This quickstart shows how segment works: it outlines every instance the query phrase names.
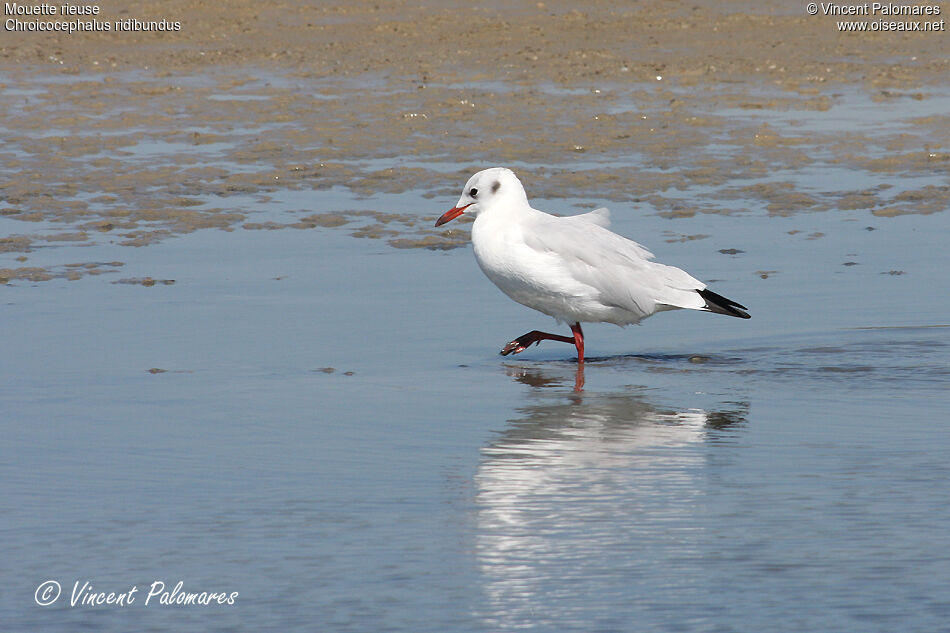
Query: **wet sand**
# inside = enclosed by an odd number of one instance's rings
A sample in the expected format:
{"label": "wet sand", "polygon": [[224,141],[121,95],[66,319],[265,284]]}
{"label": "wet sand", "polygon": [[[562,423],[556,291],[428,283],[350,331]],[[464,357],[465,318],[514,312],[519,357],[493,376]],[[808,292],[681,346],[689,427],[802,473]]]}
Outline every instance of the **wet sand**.
{"label": "wet sand", "polygon": [[[204,228],[232,230],[338,227],[360,237],[385,239],[395,247],[442,249],[465,245],[465,231],[432,231],[427,222],[453,198],[471,170],[500,163],[531,172],[531,197],[608,200],[678,219],[701,213],[764,212],[781,216],[808,212],[865,209],[876,217],[940,211],[950,205],[946,75],[950,72],[945,33],[839,33],[831,16],[810,16],[786,3],[668,3],[632,8],[617,2],[598,2],[579,12],[570,3],[542,2],[522,7],[360,2],[334,7],[289,3],[229,3],[143,2],[100,4],[100,20],[179,20],[179,32],[5,33],[0,58],[4,142],[0,162],[12,177],[0,184],[0,220],[5,228],[0,239],[0,281],[73,278],[105,269],[87,262],[53,265],[32,261],[33,252],[59,243],[139,246]],[[861,174],[868,186],[810,189],[804,173],[830,170]],[[323,207],[320,191],[343,187],[366,203],[335,211]],[[381,193],[417,196],[417,208],[392,213],[373,199]],[[260,217],[268,205],[295,216]],[[113,270],[131,255],[116,247]],[[849,121],[835,125],[836,108]]]}

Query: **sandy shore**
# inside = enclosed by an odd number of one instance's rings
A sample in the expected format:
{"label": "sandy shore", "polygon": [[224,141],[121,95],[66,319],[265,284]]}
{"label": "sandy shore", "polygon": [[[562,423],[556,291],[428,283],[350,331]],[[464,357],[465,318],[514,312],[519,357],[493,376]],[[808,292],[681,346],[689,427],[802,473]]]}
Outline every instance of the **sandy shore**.
{"label": "sandy shore", "polygon": [[[819,89],[828,82],[861,82],[873,87],[904,87],[944,79],[950,71],[946,33],[866,33],[859,36],[841,35],[835,24],[841,17],[807,14],[806,3],[760,2],[665,1],[636,5],[614,1],[595,1],[578,11],[573,2],[501,3],[477,6],[457,1],[427,3],[369,0],[342,3],[264,2],[235,1],[227,3],[164,0],[160,2],[98,2],[100,22],[128,20],[180,23],[180,31],[52,34],[6,32],[0,53],[5,68],[62,61],[63,71],[83,73],[111,68],[193,72],[210,68],[252,66],[299,70],[325,77],[379,72],[404,81],[468,82],[506,78],[529,82],[552,81],[572,86],[585,81],[647,81],[662,73],[681,83],[766,82],[794,90]],[[942,13],[918,18],[878,15],[860,20],[936,21],[950,13],[950,4],[935,4]],[[61,15],[52,17],[14,16],[22,20],[89,20]]]}
{"label": "sandy shore", "polygon": [[[58,241],[139,246],[195,229],[346,227],[360,237],[387,238],[394,246],[446,248],[465,243],[464,231],[433,234],[417,214],[383,214],[371,202],[323,218],[318,191],[341,185],[360,195],[414,191],[451,202],[471,169],[493,163],[532,169],[532,196],[607,199],[638,204],[672,217],[764,207],[774,215],[861,207],[882,216],[944,210],[950,201],[947,187],[923,186],[889,195],[894,179],[948,174],[946,84],[950,69],[946,32],[840,33],[834,18],[781,2],[660,2],[647,6],[597,1],[578,12],[570,2],[546,2],[472,7],[465,3],[354,2],[341,5],[239,1],[226,3],[188,2],[99,3],[98,22],[112,24],[111,32],[4,32],[0,52],[0,84],[6,140],[0,160],[12,178],[0,184],[0,215],[24,221],[23,229],[0,236],[0,279],[78,277],[87,268],[57,269],[27,262],[37,245]],[[917,108],[900,127],[868,124],[841,134],[833,125],[787,130],[754,113],[797,111],[805,118],[827,112],[847,97]],[[879,178],[880,184],[815,193],[786,178],[764,184],[756,178],[826,164]],[[254,218],[256,206],[308,195],[297,222]],[[130,19],[178,30],[115,32]],[[88,21],[90,16],[15,16],[17,21]],[[669,194],[698,188],[714,191],[704,202]],[[52,222],[55,231],[33,231],[29,222]],[[926,21],[938,20],[950,13],[946,2]],[[910,24],[923,18],[893,17]]]}

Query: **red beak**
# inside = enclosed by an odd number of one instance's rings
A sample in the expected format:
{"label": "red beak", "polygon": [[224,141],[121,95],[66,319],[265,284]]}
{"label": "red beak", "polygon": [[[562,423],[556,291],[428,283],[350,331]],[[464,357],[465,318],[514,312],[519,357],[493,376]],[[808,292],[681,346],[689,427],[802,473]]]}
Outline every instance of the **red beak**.
{"label": "red beak", "polygon": [[435,226],[438,227],[458,217],[473,203],[470,203],[461,207],[454,207],[445,213],[436,221]]}

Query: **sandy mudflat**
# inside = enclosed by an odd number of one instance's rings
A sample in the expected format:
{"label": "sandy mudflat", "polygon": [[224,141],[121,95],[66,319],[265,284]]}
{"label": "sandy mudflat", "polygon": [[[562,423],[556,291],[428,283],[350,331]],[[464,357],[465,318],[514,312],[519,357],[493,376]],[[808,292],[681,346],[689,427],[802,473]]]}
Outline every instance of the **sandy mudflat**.
{"label": "sandy mudflat", "polygon": [[[55,241],[139,246],[198,228],[312,228],[338,225],[360,237],[384,238],[401,247],[447,248],[464,243],[464,233],[431,233],[418,214],[381,215],[371,199],[324,220],[318,191],[342,186],[359,196],[409,192],[451,201],[472,168],[501,163],[532,171],[531,196],[604,199],[635,204],[670,217],[761,209],[775,215],[860,208],[882,216],[940,211],[948,206],[949,191],[930,180],[950,172],[946,80],[950,73],[946,32],[844,34],[836,28],[836,20],[785,2],[656,2],[646,6],[597,1],[580,11],[570,2],[546,2],[472,7],[465,3],[350,2],[335,6],[294,2],[164,2],[100,3],[98,21],[180,22],[180,31],[92,33],[3,33],[0,60],[4,136],[0,162],[12,177],[0,183],[0,214],[24,223],[0,236],[2,278],[39,279],[93,269],[53,270],[26,261],[35,247]],[[803,171],[828,168],[862,176],[835,189],[810,190],[799,181]],[[310,220],[253,217],[268,202],[297,210]],[[874,107],[908,109],[906,117],[874,119]],[[806,125],[792,128],[768,115],[797,112]],[[55,19],[17,16],[26,21]]]}
{"label": "sandy mudflat", "polygon": [[[307,72],[319,76],[359,75],[367,72],[387,75],[394,80],[466,82],[515,78],[529,84],[547,80],[573,86],[586,81],[644,81],[662,73],[682,83],[763,82],[794,89],[816,89],[828,82],[862,82],[875,87],[905,87],[945,78],[950,67],[944,33],[886,33],[847,38],[838,34],[834,17],[806,15],[805,3],[677,1],[647,3],[591,2],[581,12],[573,2],[495,3],[475,7],[463,2],[389,2],[377,0],[334,3],[232,1],[227,3],[164,0],[160,2],[100,2],[99,20],[179,21],[180,31],[57,35],[5,33],[2,54],[6,69],[27,64],[46,65],[51,56],[63,61],[64,71],[82,73],[106,68],[193,72],[212,68],[254,66]],[[942,8],[941,17],[947,17],[950,5],[936,3]]]}

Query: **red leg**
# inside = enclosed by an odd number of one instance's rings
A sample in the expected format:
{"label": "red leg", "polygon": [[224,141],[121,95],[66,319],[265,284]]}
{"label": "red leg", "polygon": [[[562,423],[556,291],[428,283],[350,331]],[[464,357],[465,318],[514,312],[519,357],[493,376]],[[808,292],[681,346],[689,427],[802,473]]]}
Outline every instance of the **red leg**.
{"label": "red leg", "polygon": [[578,364],[583,364],[584,360],[584,338],[580,323],[571,324],[571,328],[574,339],[573,341],[577,350],[578,360]]}
{"label": "red leg", "polygon": [[523,351],[532,344],[536,344],[543,340],[553,340],[568,343],[573,343],[577,349],[579,363],[584,363],[584,351],[583,334],[579,322],[570,326],[574,337],[571,337],[548,333],[535,330],[527,333],[515,339],[507,344],[501,351],[501,355],[515,354]]}

